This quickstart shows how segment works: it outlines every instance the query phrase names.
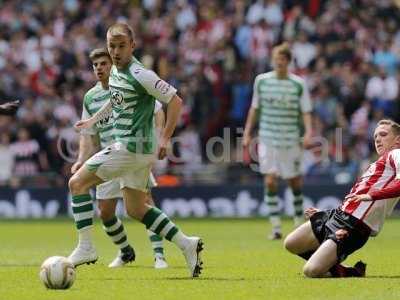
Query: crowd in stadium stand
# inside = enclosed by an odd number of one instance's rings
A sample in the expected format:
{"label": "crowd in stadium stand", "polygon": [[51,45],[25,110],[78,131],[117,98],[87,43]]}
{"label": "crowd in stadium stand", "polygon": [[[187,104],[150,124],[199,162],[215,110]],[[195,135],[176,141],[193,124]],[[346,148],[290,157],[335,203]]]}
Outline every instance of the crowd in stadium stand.
{"label": "crowd in stadium stand", "polygon": [[[155,172],[171,174],[189,182],[199,174],[205,173],[208,179],[213,173],[224,172],[224,179],[231,173],[237,181],[246,180],[251,160],[246,153],[239,155],[237,140],[251,101],[253,80],[258,73],[271,70],[271,48],[282,41],[291,42],[293,53],[292,71],[305,78],[311,92],[314,108],[315,147],[307,151],[304,168],[309,179],[326,176],[340,182],[348,182],[374,155],[371,134],[377,120],[385,116],[399,120],[399,75],[397,71],[400,55],[400,10],[391,0],[312,0],[308,1],[278,0],[233,0],[229,1],[203,0],[84,1],[72,0],[56,1],[2,1],[0,8],[0,97],[1,101],[21,99],[22,106],[15,119],[0,117],[0,183],[13,185],[30,184],[38,186],[65,185],[76,149],[77,135],[71,126],[80,118],[83,94],[95,83],[88,55],[93,48],[105,46],[106,28],[116,21],[126,21],[136,30],[136,57],[147,67],[153,69],[164,79],[176,87],[185,103],[177,134],[181,140],[173,149],[180,160],[160,163]],[[206,151],[206,144],[212,136],[224,136],[224,127],[231,130],[228,140],[232,145],[229,162],[210,163]]]}

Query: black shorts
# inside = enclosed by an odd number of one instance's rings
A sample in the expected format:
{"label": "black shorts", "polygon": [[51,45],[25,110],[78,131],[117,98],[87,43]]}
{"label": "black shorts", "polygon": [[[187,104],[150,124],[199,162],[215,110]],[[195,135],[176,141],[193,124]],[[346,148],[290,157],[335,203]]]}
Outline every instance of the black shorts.
{"label": "black shorts", "polygon": [[[370,228],[358,219],[346,213],[339,209],[335,209],[327,211],[321,211],[314,214],[310,219],[312,229],[320,244],[329,239],[333,240],[337,245],[337,256],[340,262],[345,260],[348,255],[361,248],[367,241],[371,232]],[[340,229],[344,229],[348,231],[348,236],[343,239],[337,240],[335,232]]]}

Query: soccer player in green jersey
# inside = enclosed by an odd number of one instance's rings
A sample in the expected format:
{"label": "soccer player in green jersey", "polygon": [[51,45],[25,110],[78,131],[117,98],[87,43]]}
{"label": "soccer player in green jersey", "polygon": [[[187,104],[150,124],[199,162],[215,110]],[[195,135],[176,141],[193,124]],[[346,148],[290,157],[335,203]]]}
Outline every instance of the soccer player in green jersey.
{"label": "soccer player in green jersey", "polygon": [[[183,251],[191,277],[196,277],[200,275],[202,262],[199,254],[203,248],[203,241],[198,237],[188,237],[160,210],[147,204],[148,183],[151,167],[157,156],[160,160],[165,157],[168,143],[175,129],[182,105],[182,99],[176,94],[176,89],[158,77],[156,73],[147,69],[132,55],[135,45],[134,33],[130,26],[124,23],[116,23],[107,30],[107,47],[113,62],[109,83],[111,98],[103,107],[90,118],[79,122],[74,126],[78,129],[85,129],[108,117],[111,111],[113,115],[114,138],[117,142],[107,147],[90,158],[72,177],[68,183],[73,196],[72,203],[76,208],[86,205],[93,205],[92,200],[88,192],[91,187],[113,179],[119,178],[127,213],[132,217],[142,222],[147,228],[166,239],[176,244]],[[79,243],[72,256],[80,265],[98,258],[91,240],[92,217],[89,213],[84,223],[76,219],[79,235]],[[167,104],[167,110],[166,123],[159,140],[158,148],[155,142],[153,123],[153,113],[156,98]]]}
{"label": "soccer player in green jersey", "polygon": [[[96,186],[96,196],[104,229],[111,239],[120,249],[118,255],[109,265],[109,267],[119,267],[134,260],[135,256],[134,249],[129,245],[125,231],[122,222],[115,214],[117,200],[122,197],[119,180],[115,179]],[[96,85],[85,94],[83,105],[82,119],[87,119],[100,109],[110,97],[110,93],[108,83],[112,62],[107,50],[103,48],[99,48],[92,51],[89,56],[92,63],[95,75],[98,81]],[[73,175],[84,163],[88,158],[97,152],[114,143],[112,115],[102,122],[98,122],[93,128],[85,130],[81,132],[79,151],[78,159],[72,167],[71,171]],[[148,234],[154,251],[155,261],[155,268],[159,269],[168,267],[164,257],[164,251],[162,243],[162,238],[148,229]],[[162,129],[164,122],[164,114],[161,108],[161,104],[157,102],[155,113],[155,121],[157,129]],[[89,205],[87,209],[74,213],[83,215],[92,209]],[[152,175],[149,181],[152,187],[156,185],[154,177]],[[149,191],[149,204],[155,206]]]}
{"label": "soccer player in green jersey", "polygon": [[[248,115],[243,136],[243,146],[248,147],[250,143],[252,130],[257,118],[259,127],[259,144],[258,151],[260,172],[265,175],[264,180],[265,187],[264,200],[268,205],[272,230],[271,239],[278,239],[282,238],[279,204],[277,195],[278,177],[285,179],[291,188],[294,198],[295,217],[294,215],[295,226],[299,226],[303,220],[303,205],[301,165],[302,157],[302,148],[310,145],[312,132],[311,127],[311,116],[312,106],[308,90],[304,80],[288,71],[292,55],[286,43],[273,48],[273,58],[274,70],[267,73],[260,74],[255,78],[252,103]],[[304,125],[305,132],[303,140],[301,139]]]}

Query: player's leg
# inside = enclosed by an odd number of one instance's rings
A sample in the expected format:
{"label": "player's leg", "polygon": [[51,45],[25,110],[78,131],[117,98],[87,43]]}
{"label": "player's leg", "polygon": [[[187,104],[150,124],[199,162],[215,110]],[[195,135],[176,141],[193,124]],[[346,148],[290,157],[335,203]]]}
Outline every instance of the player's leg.
{"label": "player's leg", "polygon": [[329,239],[324,241],[320,246],[309,259],[306,263],[303,268],[303,272],[305,276],[312,278],[325,277],[331,268],[336,265],[338,261],[337,252],[337,244],[333,240]]}
{"label": "player's leg", "polygon": [[203,243],[201,239],[197,237],[187,237],[163,212],[156,208],[151,206],[147,202],[148,200],[147,193],[143,191],[126,187],[124,186],[122,190],[127,211],[129,215],[145,224],[146,228],[166,239],[176,244],[182,251],[185,257],[190,273],[192,277],[197,277],[200,275],[202,262],[201,260],[200,253],[203,248]]}
{"label": "player's leg", "polygon": [[[104,230],[111,240],[119,249],[119,251],[116,258],[108,265],[110,268],[121,267],[130,262],[135,261],[135,253],[133,247],[129,244],[126,232],[123,225],[121,221],[115,214],[116,207],[118,200],[116,199],[98,199],[98,205],[100,212],[100,217],[102,221]],[[118,188],[119,190],[119,183]]]}
{"label": "player's leg", "polygon": [[279,153],[278,168],[282,178],[286,179],[291,190],[293,195],[294,217],[294,223],[295,227],[299,226],[304,222],[303,213],[303,195],[302,191],[303,187],[303,183],[301,171],[301,164],[303,152],[299,145],[285,149],[282,149]]}
{"label": "player's leg", "polygon": [[[156,269],[160,269],[167,268],[168,266],[164,256],[164,249],[162,239],[162,237],[152,231],[148,229],[147,228],[147,233],[149,237],[150,242],[152,246],[154,253],[155,264],[154,265]],[[152,197],[151,192],[148,193],[147,203],[151,206],[155,207],[155,204]]]}
{"label": "player's leg", "polygon": [[266,174],[264,178],[264,182],[265,186],[264,189],[264,200],[268,206],[269,212],[269,218],[272,228],[271,234],[269,238],[274,240],[282,238],[281,219],[278,197],[278,177],[274,174]]}
{"label": "player's leg", "polygon": [[299,256],[307,260],[308,260],[319,246],[320,244],[314,233],[312,229],[311,223],[312,222],[308,221],[298,227],[285,238],[284,243],[285,248],[290,252]]}
{"label": "player's leg", "polygon": [[97,261],[97,254],[92,242],[92,232],[94,212],[93,200],[89,193],[89,189],[94,186],[103,182],[102,180],[84,166],[83,166],[73,175],[69,181],[69,186],[72,196],[72,211],[78,233],[79,239],[78,245],[69,257],[70,261],[76,266],[86,263],[91,263]]}
{"label": "player's leg", "polygon": [[303,213],[303,200],[302,185],[303,187],[302,181],[302,177],[300,176],[299,176],[289,179],[288,178],[288,183],[292,191],[293,195],[294,217],[294,224],[296,228],[298,226],[304,222]]}
{"label": "player's leg", "polygon": [[277,157],[278,153],[275,148],[268,145],[261,140],[258,149],[260,171],[264,176],[264,200],[268,207],[269,213],[269,219],[272,226],[272,232],[269,238],[272,239],[282,239],[280,212],[277,191],[278,193],[278,181],[277,170],[278,172]]}

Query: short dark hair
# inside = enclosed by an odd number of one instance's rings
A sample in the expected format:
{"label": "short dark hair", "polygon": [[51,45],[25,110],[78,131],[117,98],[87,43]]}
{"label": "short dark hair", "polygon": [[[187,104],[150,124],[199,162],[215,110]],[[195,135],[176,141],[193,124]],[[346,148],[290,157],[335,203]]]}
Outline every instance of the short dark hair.
{"label": "short dark hair", "polygon": [[107,31],[107,37],[110,36],[126,36],[132,40],[134,40],[134,32],[131,26],[126,23],[120,22],[118,23],[116,23],[110,26]]}
{"label": "short dark hair", "polygon": [[274,47],[273,50],[273,55],[282,55],[286,56],[286,57],[290,62],[292,58],[292,53],[290,49],[289,43],[285,42],[281,44]]}
{"label": "short dark hair", "polygon": [[89,57],[92,62],[96,59],[102,57],[107,57],[111,62],[111,58],[106,48],[96,48],[90,52]]}
{"label": "short dark hair", "polygon": [[399,136],[400,134],[400,124],[390,119],[382,119],[377,123],[377,127],[381,125],[388,125],[392,128],[391,129],[396,136]]}

